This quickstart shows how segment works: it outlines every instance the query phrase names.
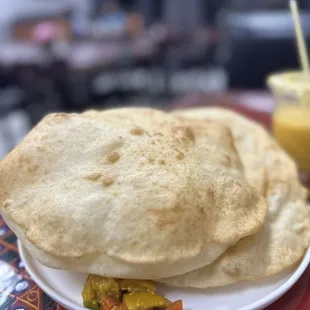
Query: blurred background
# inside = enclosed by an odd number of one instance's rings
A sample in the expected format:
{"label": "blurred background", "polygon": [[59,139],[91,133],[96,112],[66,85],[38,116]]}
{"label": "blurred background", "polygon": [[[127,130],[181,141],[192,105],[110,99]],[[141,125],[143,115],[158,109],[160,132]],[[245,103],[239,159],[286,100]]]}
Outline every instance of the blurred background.
{"label": "blurred background", "polygon": [[[194,98],[180,99],[186,94],[204,92],[203,100],[228,100],[227,94],[257,92],[264,94],[266,75],[274,71],[298,67],[295,47],[294,30],[287,0],[124,0],[0,0],[0,159],[4,157],[45,114],[56,111],[79,111],[91,108],[99,109],[127,105],[141,105],[165,108],[176,106]],[[298,0],[306,38],[310,40],[310,0]],[[265,97],[260,96],[263,105]]]}

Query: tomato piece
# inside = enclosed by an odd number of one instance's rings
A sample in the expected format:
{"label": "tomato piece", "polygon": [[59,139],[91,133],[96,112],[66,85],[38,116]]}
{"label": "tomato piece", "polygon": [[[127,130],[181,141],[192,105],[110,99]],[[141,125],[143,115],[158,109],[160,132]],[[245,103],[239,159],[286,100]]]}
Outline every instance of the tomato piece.
{"label": "tomato piece", "polygon": [[120,306],[121,304],[122,303],[118,300],[114,298],[109,296],[106,296],[101,300],[100,305],[100,310],[110,310],[114,307]]}
{"label": "tomato piece", "polygon": [[177,300],[179,301],[176,301],[172,303],[168,306],[167,310],[183,310],[183,304],[181,300]]}
{"label": "tomato piece", "polygon": [[121,303],[122,302],[114,298],[109,296],[105,296],[101,301],[100,306],[100,310],[128,310],[127,306]]}

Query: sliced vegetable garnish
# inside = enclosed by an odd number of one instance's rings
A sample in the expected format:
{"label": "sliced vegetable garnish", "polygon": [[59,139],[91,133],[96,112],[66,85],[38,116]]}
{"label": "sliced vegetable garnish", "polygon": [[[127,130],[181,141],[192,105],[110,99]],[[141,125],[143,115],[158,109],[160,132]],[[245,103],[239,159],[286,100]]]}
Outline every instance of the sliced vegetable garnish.
{"label": "sliced vegetable garnish", "polygon": [[167,310],[183,310],[183,304],[181,300],[179,300],[174,302],[168,306]]}

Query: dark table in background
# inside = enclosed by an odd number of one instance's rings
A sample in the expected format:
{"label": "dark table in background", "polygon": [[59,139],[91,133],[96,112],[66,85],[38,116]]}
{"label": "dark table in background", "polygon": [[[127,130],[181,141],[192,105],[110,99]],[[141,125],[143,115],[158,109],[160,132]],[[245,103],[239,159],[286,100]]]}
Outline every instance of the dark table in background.
{"label": "dark table in background", "polygon": [[[64,310],[64,308],[54,302],[33,282],[25,271],[19,257],[16,245],[16,237],[8,228],[0,217],[0,309],[6,310]],[[167,108],[176,109],[215,105],[233,109],[238,111],[259,122],[270,128],[271,112],[273,107],[273,103],[272,99],[268,93],[236,92],[221,95],[213,94],[194,94],[174,102]],[[293,288],[277,301],[266,309],[268,310],[310,310],[310,266]]]}

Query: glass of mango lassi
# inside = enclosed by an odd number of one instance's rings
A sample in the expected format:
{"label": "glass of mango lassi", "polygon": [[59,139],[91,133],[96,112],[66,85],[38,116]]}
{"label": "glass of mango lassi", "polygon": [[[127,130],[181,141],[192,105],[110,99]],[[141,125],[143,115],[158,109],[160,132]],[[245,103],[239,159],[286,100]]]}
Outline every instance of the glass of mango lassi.
{"label": "glass of mango lassi", "polygon": [[294,72],[287,72],[274,74],[269,77],[267,82],[274,96],[276,104],[273,114],[273,132],[276,139],[282,146],[295,160],[299,168],[303,172],[310,172],[310,81],[303,71],[296,71]]}

